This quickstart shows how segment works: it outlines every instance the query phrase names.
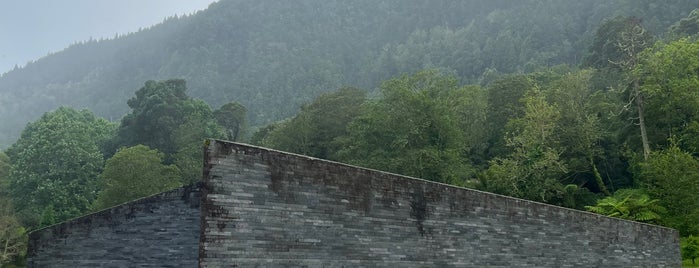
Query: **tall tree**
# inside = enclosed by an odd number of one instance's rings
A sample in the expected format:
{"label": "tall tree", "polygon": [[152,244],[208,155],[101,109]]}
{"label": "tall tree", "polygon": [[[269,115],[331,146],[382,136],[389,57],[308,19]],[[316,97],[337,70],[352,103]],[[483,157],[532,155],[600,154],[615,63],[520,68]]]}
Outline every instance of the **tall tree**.
{"label": "tall tree", "polygon": [[648,123],[648,131],[651,145],[667,145],[668,139],[674,136],[678,138],[681,148],[694,154],[699,154],[699,93],[699,56],[699,43],[685,38],[666,44],[660,43],[652,49],[644,52],[637,67],[634,71],[636,76],[641,78],[641,94],[646,96],[645,102],[647,117],[652,120]]}
{"label": "tall tree", "polygon": [[645,49],[652,46],[653,37],[643,26],[640,18],[632,17],[617,17],[603,23],[597,30],[592,46],[590,48],[590,53],[585,59],[583,63],[584,66],[594,67],[615,72],[619,72],[619,77],[624,79],[625,83],[624,88],[628,97],[628,101],[624,108],[627,109],[633,106],[635,110],[633,119],[638,121],[638,126],[640,131],[641,141],[644,159],[648,159],[651,151],[650,145],[648,139],[647,126],[644,109],[645,109],[644,95],[640,88],[641,84],[641,77],[637,75],[633,72],[640,60],[640,53]]}
{"label": "tall tree", "polygon": [[511,119],[521,117],[524,113],[524,105],[520,101],[526,91],[534,87],[534,81],[524,75],[510,75],[501,78],[493,82],[487,89],[487,122],[486,126],[489,131],[489,141],[488,156],[492,158],[496,156],[504,156],[507,150],[504,142],[506,124]]}
{"label": "tall tree", "polygon": [[559,107],[560,115],[557,125],[557,134],[562,146],[567,149],[561,151],[563,160],[564,158],[571,172],[570,176],[580,184],[587,184],[588,177],[593,177],[597,191],[610,195],[598,166],[597,161],[605,159],[604,150],[600,145],[608,135],[600,118],[600,113],[604,113],[605,100],[602,92],[591,89],[590,82],[593,72],[589,70],[567,73],[554,81],[553,81],[545,93],[550,101]]}
{"label": "tall tree", "polygon": [[221,126],[217,124],[213,114],[207,104],[199,100],[193,100],[187,103],[192,107],[186,110],[190,110],[185,118],[184,122],[171,133],[171,138],[177,150],[171,157],[175,165],[180,169],[182,177],[182,184],[188,184],[193,183],[200,180],[202,174],[201,170],[203,166],[203,155],[202,142],[208,138],[226,138],[226,131]]}
{"label": "tall tree", "polygon": [[592,67],[600,69],[612,68],[624,71],[624,70],[634,66],[638,55],[642,50],[651,46],[653,41],[653,37],[642,25],[642,19],[635,17],[628,17],[618,16],[604,21],[598,28],[595,33],[593,41],[588,50],[588,54],[583,60],[583,67]]}
{"label": "tall tree", "polygon": [[546,101],[544,96],[537,88],[528,91],[524,99],[525,111],[522,117],[511,120],[508,126],[512,134],[506,137],[506,145],[512,148],[512,153],[506,157],[497,157],[490,161],[490,166],[480,177],[480,188],[493,192],[536,201],[554,203],[562,201],[563,184],[559,180],[567,171],[566,166],[560,158],[561,152],[555,132],[557,123],[560,117],[559,109]]}
{"label": "tall tree", "polygon": [[114,156],[106,161],[104,170],[99,176],[100,186],[101,190],[92,207],[96,210],[102,209],[174,188],[180,185],[180,179],[179,169],[173,165],[162,165],[164,155],[156,150],[147,147],[143,145],[137,145],[137,146],[120,149]]}
{"label": "tall tree", "polygon": [[634,172],[641,185],[648,193],[653,198],[661,199],[660,204],[667,208],[668,216],[662,221],[666,225],[678,229],[683,236],[691,234],[697,234],[699,230],[699,160],[690,154],[683,151],[677,146],[673,144],[670,148],[662,151],[653,152],[653,157],[646,161],[639,163]]}
{"label": "tall tree", "polygon": [[77,111],[71,108],[61,107],[55,111],[44,114],[39,120],[27,125],[18,141],[7,150],[13,165],[11,176],[11,194],[25,226],[32,228],[51,224],[81,215],[89,210],[90,203],[94,200],[97,187],[97,176],[102,169],[104,162],[98,144],[112,136],[114,125],[88,111]]}
{"label": "tall tree", "polygon": [[244,134],[247,127],[247,109],[241,104],[237,102],[232,102],[225,104],[218,109],[214,111],[214,115],[220,126],[222,126],[226,131],[226,135],[229,140],[234,141],[238,141],[242,136]]}
{"label": "tall tree", "polygon": [[187,116],[196,105],[191,105],[192,100],[186,93],[186,81],[181,79],[172,79],[163,81],[147,81],[143,87],[136,91],[136,96],[128,100],[128,105],[132,110],[122,120],[118,130],[118,138],[117,145],[122,146],[130,146],[141,144],[157,149],[169,156],[178,150],[172,139],[172,133],[186,120]]}
{"label": "tall tree", "polygon": [[404,76],[386,81],[381,86],[381,98],[370,102],[364,106],[364,111],[348,127],[349,132],[340,155],[340,159],[357,165],[389,171],[441,182],[462,184],[471,171],[463,156],[465,146],[462,134],[454,121],[457,117],[448,106],[450,93],[459,89],[456,79],[433,70],[419,72],[411,76]]}
{"label": "tall tree", "polygon": [[487,152],[488,146],[489,130],[486,126],[488,125],[488,111],[487,90],[477,85],[471,85],[458,88],[447,93],[443,104],[447,111],[453,118],[453,122],[460,132],[463,146],[464,158],[468,158],[476,166],[482,166],[486,164]]}
{"label": "tall tree", "polygon": [[347,135],[347,125],[360,114],[362,105],[366,98],[366,92],[358,88],[345,87],[335,92],[322,94],[309,104],[302,106],[299,114],[289,120],[282,123],[267,135],[264,145],[279,149],[326,159],[337,160],[337,153],[340,149],[339,138]]}

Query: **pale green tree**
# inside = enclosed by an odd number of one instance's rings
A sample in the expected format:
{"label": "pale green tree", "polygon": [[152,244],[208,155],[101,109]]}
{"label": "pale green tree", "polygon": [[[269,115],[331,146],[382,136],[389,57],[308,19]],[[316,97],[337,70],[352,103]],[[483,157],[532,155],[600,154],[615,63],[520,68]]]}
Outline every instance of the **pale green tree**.
{"label": "pale green tree", "polygon": [[86,110],[78,111],[63,106],[55,111],[44,114],[40,119],[27,125],[18,141],[6,151],[13,166],[10,177],[11,185],[10,192],[17,210],[24,225],[30,228],[36,228],[43,225],[48,225],[87,213],[97,191],[97,177],[103,167],[104,162],[102,153],[99,149],[101,143],[112,136],[114,129],[114,125]]}
{"label": "pale green tree", "polygon": [[100,186],[101,190],[92,207],[95,210],[103,209],[139,198],[147,196],[175,188],[181,185],[180,180],[180,171],[176,166],[162,164],[164,155],[156,150],[143,145],[136,145],[136,146],[120,149],[116,154],[106,161],[104,170],[99,177]]}
{"label": "pale green tree", "polygon": [[553,81],[545,93],[550,101],[559,107],[560,117],[557,124],[557,136],[560,140],[562,154],[570,170],[572,179],[576,179],[583,184],[587,184],[588,177],[593,177],[596,185],[600,192],[610,195],[596,161],[604,160],[604,149],[600,145],[608,134],[602,123],[599,114],[605,112],[603,93],[590,88],[590,81],[593,72],[589,70],[583,70],[566,74]]}
{"label": "pale green tree", "polygon": [[643,53],[639,64],[635,70],[636,76],[641,77],[641,91],[646,96],[645,103],[646,115],[648,119],[648,133],[651,144],[657,147],[666,146],[668,140],[674,136],[682,149],[695,154],[699,153],[699,94],[697,90],[699,86],[699,59],[699,43],[685,39],[681,39],[667,44],[658,43],[652,50],[648,50]]}
{"label": "pale green tree", "polygon": [[507,124],[511,132],[506,138],[506,144],[513,151],[506,157],[497,157],[490,161],[490,167],[480,175],[480,189],[497,193],[537,201],[553,203],[562,198],[564,185],[558,180],[567,172],[566,166],[560,158],[561,152],[558,148],[556,134],[556,126],[560,117],[559,109],[546,101],[544,95],[536,88],[529,91],[523,100],[525,105],[524,115],[520,118],[512,120]]}
{"label": "pale green tree", "polygon": [[666,208],[668,213],[662,222],[666,225],[678,229],[682,235],[695,234],[699,229],[699,160],[690,154],[681,150],[676,144],[672,144],[670,148],[660,151],[654,152],[649,160],[639,163],[634,172],[641,185],[652,198],[660,199],[660,204]]}

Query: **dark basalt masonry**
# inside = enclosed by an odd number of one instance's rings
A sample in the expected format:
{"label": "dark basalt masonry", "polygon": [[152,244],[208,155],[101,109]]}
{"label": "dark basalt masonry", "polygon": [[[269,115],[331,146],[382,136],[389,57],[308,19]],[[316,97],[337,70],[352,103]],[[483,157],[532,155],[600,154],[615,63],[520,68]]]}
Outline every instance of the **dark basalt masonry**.
{"label": "dark basalt masonry", "polygon": [[477,191],[241,144],[211,140],[207,142],[203,180],[198,185],[177,189],[142,199],[30,233],[28,267],[350,267],[681,267],[678,233],[672,229],[610,218],[584,212]]}

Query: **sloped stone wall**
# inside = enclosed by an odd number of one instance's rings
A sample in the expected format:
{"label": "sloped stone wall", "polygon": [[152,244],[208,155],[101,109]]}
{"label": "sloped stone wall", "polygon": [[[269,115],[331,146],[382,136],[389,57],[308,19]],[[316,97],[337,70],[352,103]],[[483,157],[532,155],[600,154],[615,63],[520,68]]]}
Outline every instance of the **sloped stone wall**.
{"label": "sloped stone wall", "polygon": [[211,140],[206,149],[203,181],[196,186],[175,189],[30,233],[28,267],[340,267],[680,267],[679,238],[675,230],[633,222],[401,176],[252,146]]}
{"label": "sloped stone wall", "polygon": [[28,257],[28,267],[180,267],[197,267],[201,216],[199,204],[200,196],[196,185],[177,189],[141,199],[30,233]]}
{"label": "sloped stone wall", "polygon": [[202,242],[199,253],[200,267],[680,267],[678,232],[670,229],[615,219],[578,211],[405,177],[266,149],[212,140],[207,149],[204,181],[202,189]]}

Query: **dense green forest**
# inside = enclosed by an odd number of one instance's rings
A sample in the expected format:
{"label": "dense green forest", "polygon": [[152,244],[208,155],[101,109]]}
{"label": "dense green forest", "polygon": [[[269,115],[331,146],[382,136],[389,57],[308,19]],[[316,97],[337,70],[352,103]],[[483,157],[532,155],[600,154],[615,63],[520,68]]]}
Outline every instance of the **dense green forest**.
{"label": "dense green forest", "polygon": [[14,142],[27,122],[35,120],[44,113],[63,105],[91,110],[98,116],[117,121],[129,111],[125,102],[144,81],[177,78],[188,80],[190,95],[216,107],[232,101],[239,102],[248,108],[250,125],[260,126],[294,115],[300,105],[325,92],[344,86],[375,89],[382,80],[427,68],[438,68],[454,73],[461,83],[486,83],[493,74],[525,73],[560,64],[576,65],[581,62],[597,28],[603,20],[621,15],[641,17],[649,33],[662,36],[668,27],[699,6],[699,2],[692,0],[614,0],[563,1],[547,0],[520,0],[466,1],[438,0],[429,2],[390,0],[326,0],[276,1],[222,0],[211,5],[208,9],[190,16],[168,18],[160,24],[138,32],[105,40],[91,40],[78,43],[0,76],[0,148],[6,148]]}
{"label": "dense green forest", "polygon": [[698,1],[564,1],[542,0],[502,1],[432,1],[428,4],[409,1],[221,1],[194,15],[169,19],[151,28],[112,39],[83,42],[2,75],[0,89],[0,195],[0,264],[21,265],[28,231],[195,181],[200,177],[202,140],[208,137],[242,141],[283,150],[626,219],[663,225],[680,230],[684,258],[699,258],[699,24]]}

